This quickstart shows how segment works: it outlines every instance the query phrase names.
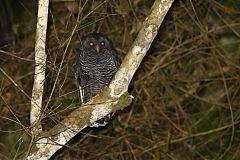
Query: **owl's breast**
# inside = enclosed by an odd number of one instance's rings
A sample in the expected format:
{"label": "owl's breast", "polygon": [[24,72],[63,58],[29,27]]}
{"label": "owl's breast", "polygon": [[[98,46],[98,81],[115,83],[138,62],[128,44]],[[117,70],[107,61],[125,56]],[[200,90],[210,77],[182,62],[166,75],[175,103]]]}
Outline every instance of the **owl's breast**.
{"label": "owl's breast", "polygon": [[90,77],[91,77],[92,80],[96,81],[96,83],[100,83],[106,85],[110,82],[113,76],[116,72],[118,68],[117,67],[113,57],[109,52],[104,52],[106,53],[101,53],[97,56],[89,56],[89,55],[81,57],[80,62],[81,60],[81,64],[82,72]]}
{"label": "owl's breast", "polygon": [[117,68],[113,62],[110,59],[104,63],[98,63],[97,66],[98,70],[101,74],[101,78],[105,80],[108,84],[109,83],[114,75],[117,71]]}

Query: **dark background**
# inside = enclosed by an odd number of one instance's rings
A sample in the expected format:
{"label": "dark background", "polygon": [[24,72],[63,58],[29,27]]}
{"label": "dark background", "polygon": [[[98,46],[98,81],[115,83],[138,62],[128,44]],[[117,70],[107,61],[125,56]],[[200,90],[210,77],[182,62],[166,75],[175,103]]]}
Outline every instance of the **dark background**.
{"label": "dark background", "polygon": [[[134,159],[173,160],[240,159],[239,151],[240,143],[239,135],[240,105],[240,92],[239,88],[240,76],[240,1],[232,0],[175,0],[159,31],[157,36],[129,86],[129,92],[135,97],[133,103],[122,111],[117,112],[108,126],[96,129],[87,128],[74,138],[62,149],[55,154],[51,159],[100,159],[104,160],[111,159],[136,160]],[[47,66],[44,96],[44,106],[49,102],[42,125],[46,131],[61,121],[64,116],[79,106],[77,90],[72,65],[81,35],[92,32],[101,32],[107,35],[112,41],[119,55],[123,59],[135,38],[154,1],[150,0],[81,0],[77,2],[70,2],[59,0],[50,0],[49,18],[47,36]],[[29,147],[29,120],[30,104],[34,70],[34,50],[37,10],[37,1],[23,0],[0,0],[0,123],[0,159],[13,159],[20,155]]]}

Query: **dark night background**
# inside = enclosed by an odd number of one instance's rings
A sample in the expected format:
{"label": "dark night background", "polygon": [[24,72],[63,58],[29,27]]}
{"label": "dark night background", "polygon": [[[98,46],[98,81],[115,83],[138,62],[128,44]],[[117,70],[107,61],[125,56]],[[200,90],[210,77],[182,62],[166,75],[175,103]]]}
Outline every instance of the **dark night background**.
{"label": "dark night background", "polygon": [[[87,128],[75,137],[62,149],[55,154],[51,159],[99,159],[104,160],[113,159],[134,160],[138,159],[167,160],[185,160],[240,159],[239,153],[240,149],[239,129],[240,115],[240,6],[240,1],[232,0],[175,0],[159,31],[157,36],[129,86],[129,92],[135,97],[133,103],[122,111],[117,112],[110,123],[106,127],[95,129]],[[79,0],[78,2],[58,0],[50,0],[49,18],[47,36],[47,69],[43,102],[45,106],[50,100],[42,125],[46,131],[61,121],[63,117],[79,106],[77,89],[72,66],[80,38],[84,34],[92,32],[101,32],[107,35],[112,41],[119,55],[123,59],[134,40],[144,20],[149,13],[154,0]],[[29,118],[30,104],[34,71],[34,51],[37,10],[37,1],[23,0],[0,0],[0,154],[0,159],[4,160],[17,158],[27,149],[30,142],[29,133]]]}

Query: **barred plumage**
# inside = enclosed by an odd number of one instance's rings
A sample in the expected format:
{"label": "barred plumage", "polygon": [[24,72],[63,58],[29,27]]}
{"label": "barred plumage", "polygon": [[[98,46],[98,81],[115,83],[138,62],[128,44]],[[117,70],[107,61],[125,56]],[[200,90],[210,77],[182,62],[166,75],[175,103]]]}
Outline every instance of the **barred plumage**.
{"label": "barred plumage", "polygon": [[[117,71],[120,65],[120,61],[113,47],[111,42],[105,35],[98,33],[91,33],[81,39],[81,43],[80,48],[76,56],[74,66],[76,81],[79,88],[79,95],[81,103],[85,103],[89,101],[92,97],[101,92],[102,89],[109,84],[114,75]],[[101,126],[106,124],[110,117],[109,115],[103,119],[104,120],[99,122]]]}

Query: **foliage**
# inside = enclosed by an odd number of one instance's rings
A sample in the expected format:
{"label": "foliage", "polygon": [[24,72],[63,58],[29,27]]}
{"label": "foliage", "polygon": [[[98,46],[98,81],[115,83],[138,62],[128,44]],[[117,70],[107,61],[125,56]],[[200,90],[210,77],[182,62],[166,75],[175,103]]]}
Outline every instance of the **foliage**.
{"label": "foliage", "polygon": [[[239,117],[240,92],[239,88],[240,66],[240,35],[239,2],[232,0],[227,1],[203,0],[176,0],[159,31],[158,35],[129,87],[131,94],[135,97],[131,105],[126,109],[116,113],[111,123],[104,128],[92,129],[87,129],[76,137],[62,150],[51,159],[182,159],[240,159],[238,152],[239,148]],[[45,84],[44,105],[47,109],[45,113],[45,118],[42,122],[45,130],[60,122],[63,117],[78,106],[78,95],[72,68],[73,59],[79,43],[79,38],[86,33],[99,31],[104,33],[110,37],[122,60],[137,34],[142,22],[148,14],[153,1],[141,0],[89,0],[76,2],[59,2],[53,0],[50,5],[47,51],[48,56],[47,75]],[[8,17],[8,28],[1,23],[0,28],[2,35],[0,61],[1,68],[0,73],[0,122],[1,126],[0,149],[0,159],[12,159],[26,149],[29,141],[29,119],[30,103],[34,66],[34,35],[35,26],[37,5],[36,1],[18,0],[18,4],[10,1],[2,3],[6,12],[0,11],[0,17]],[[12,8],[21,8],[17,13]],[[75,26],[77,26],[76,32],[72,35]]]}

